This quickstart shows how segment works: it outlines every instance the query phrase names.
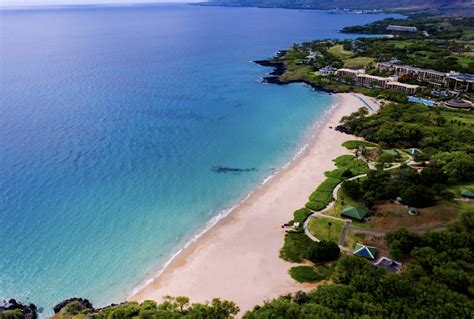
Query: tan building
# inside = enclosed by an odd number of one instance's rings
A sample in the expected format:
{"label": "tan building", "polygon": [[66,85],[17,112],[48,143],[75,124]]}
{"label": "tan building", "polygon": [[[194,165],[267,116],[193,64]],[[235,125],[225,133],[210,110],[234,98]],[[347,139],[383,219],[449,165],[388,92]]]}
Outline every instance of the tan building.
{"label": "tan building", "polygon": [[357,85],[362,86],[371,87],[384,88],[386,87],[386,83],[390,81],[396,81],[396,78],[387,78],[383,77],[364,74],[358,74],[356,80]]}
{"label": "tan building", "polygon": [[419,86],[417,85],[408,84],[395,81],[391,81],[393,82],[387,82],[386,88],[391,89],[399,90],[408,94],[415,94]]}
{"label": "tan building", "polygon": [[340,68],[342,69],[338,69],[335,74],[340,77],[349,77],[354,79],[360,74],[365,74],[365,70],[363,69],[354,69]]}

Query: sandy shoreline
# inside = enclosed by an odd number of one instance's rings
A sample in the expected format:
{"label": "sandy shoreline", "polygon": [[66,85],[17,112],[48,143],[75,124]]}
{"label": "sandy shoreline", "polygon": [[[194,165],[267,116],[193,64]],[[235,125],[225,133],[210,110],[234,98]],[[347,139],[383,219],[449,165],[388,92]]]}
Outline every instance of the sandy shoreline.
{"label": "sandy shoreline", "polygon": [[[311,289],[314,285],[300,284],[291,279],[287,271],[294,265],[279,258],[279,251],[283,243],[284,231],[280,226],[292,218],[292,212],[304,206],[310,193],[324,180],[324,172],[335,167],[332,159],[349,152],[340,144],[355,137],[328,128],[337,126],[341,118],[365,105],[356,95],[348,94],[338,94],[336,105],[321,124],[303,155],[299,157],[267,183],[254,192],[245,202],[177,256],[157,278],[140,292],[129,298],[138,301],[150,299],[161,301],[163,296],[168,295],[176,296],[183,295],[190,297],[192,302],[202,302],[216,297],[235,301],[241,309],[240,316],[257,304],[285,293]],[[372,105],[371,100],[365,99]]]}

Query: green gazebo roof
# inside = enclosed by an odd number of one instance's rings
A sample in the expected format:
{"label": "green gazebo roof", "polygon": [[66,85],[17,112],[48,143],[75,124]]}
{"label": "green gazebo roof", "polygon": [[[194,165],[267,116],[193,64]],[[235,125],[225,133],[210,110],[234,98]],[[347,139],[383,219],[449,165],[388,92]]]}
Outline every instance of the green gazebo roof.
{"label": "green gazebo roof", "polygon": [[353,254],[355,255],[359,255],[366,258],[374,260],[376,256],[377,252],[377,248],[369,246],[364,245],[359,243],[357,243],[354,249]]}
{"label": "green gazebo roof", "polygon": [[368,214],[365,210],[348,205],[348,206],[345,207],[341,213],[342,216],[344,216],[355,219],[359,220],[363,220],[364,217]]}
{"label": "green gazebo roof", "polygon": [[468,190],[470,189],[462,188],[461,189],[461,195],[465,197],[474,198],[474,191]]}

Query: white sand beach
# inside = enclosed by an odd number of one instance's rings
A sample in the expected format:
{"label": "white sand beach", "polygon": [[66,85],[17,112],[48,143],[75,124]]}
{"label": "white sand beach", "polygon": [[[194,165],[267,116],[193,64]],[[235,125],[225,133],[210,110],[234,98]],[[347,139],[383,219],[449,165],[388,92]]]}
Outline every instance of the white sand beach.
{"label": "white sand beach", "polygon": [[[324,180],[324,172],[335,167],[332,159],[349,152],[340,144],[355,137],[334,130],[342,117],[351,113],[364,106],[364,102],[355,94],[337,94],[337,105],[327,117],[314,136],[308,149],[287,168],[279,173],[269,182],[260,188],[238,208],[185,250],[149,285],[129,299],[140,301],[151,299],[159,301],[166,295],[178,296],[183,295],[190,297],[192,302],[202,302],[216,297],[235,301],[241,310],[239,316],[257,304],[285,293],[311,289],[315,285],[299,284],[288,275],[288,270],[294,265],[279,258],[279,251],[283,244],[284,232],[281,225],[291,220],[293,211],[304,206],[310,193]],[[375,100],[363,97],[366,102],[376,107]]]}

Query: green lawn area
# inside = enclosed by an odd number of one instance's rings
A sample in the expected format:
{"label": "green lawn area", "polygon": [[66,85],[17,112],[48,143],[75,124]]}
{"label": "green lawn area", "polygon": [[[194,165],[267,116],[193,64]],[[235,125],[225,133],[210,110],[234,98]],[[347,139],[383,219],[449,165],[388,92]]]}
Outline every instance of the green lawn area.
{"label": "green lawn area", "polygon": [[375,62],[375,60],[374,58],[366,57],[357,57],[355,58],[351,58],[344,61],[344,67],[349,68],[357,69],[358,68],[364,68],[368,66],[370,64]]}
{"label": "green lawn area", "polygon": [[319,266],[315,267],[311,266],[295,266],[297,267],[292,267],[289,271],[290,276],[297,281],[301,283],[306,282],[314,282],[324,280],[329,278],[332,272],[331,268],[324,266]]}
{"label": "green lawn area", "polygon": [[337,57],[341,58],[342,59],[347,59],[349,58],[354,54],[350,51],[344,50],[343,45],[335,45],[327,50],[327,51]]}
{"label": "green lawn area", "polygon": [[361,233],[357,233],[353,231],[349,230],[346,235],[346,237],[344,241],[344,246],[347,247],[352,248],[354,247],[356,243],[361,242],[365,239],[365,234]]}
{"label": "green lawn area", "polygon": [[395,48],[401,48],[399,49],[405,48],[412,45],[413,43],[410,41],[391,41],[392,45],[393,43]]}
{"label": "green lawn area", "polygon": [[353,150],[351,149],[356,149],[360,146],[370,147],[374,147],[377,145],[375,144],[370,142],[364,141],[355,140],[351,140],[343,143],[342,146],[347,148],[348,149]]}
{"label": "green lawn area", "polygon": [[[320,240],[326,240],[330,239],[331,241],[338,242],[340,236],[343,228],[344,228],[345,224],[344,222],[340,221],[330,218],[320,216],[311,219],[308,226],[310,232]],[[327,223],[331,223],[330,230],[330,238],[329,235],[329,224]]]}

